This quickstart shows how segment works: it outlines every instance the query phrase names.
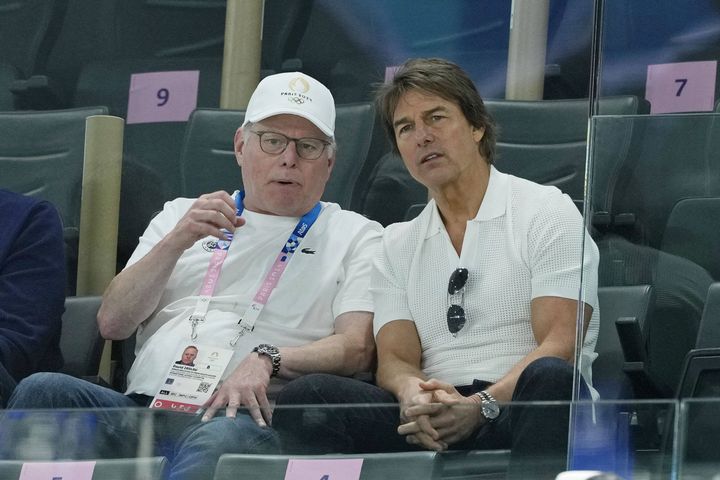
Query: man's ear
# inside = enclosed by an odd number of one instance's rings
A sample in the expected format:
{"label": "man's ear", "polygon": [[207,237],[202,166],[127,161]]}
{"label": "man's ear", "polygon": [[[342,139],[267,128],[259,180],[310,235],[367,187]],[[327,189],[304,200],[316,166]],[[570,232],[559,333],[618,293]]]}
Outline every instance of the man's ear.
{"label": "man's ear", "polygon": [[475,143],[479,143],[484,136],[485,131],[485,127],[472,127],[472,133],[473,139]]}
{"label": "man's ear", "polygon": [[234,149],[236,160],[239,166],[242,167],[243,157],[243,150],[245,142],[243,132],[243,128],[241,127],[236,130],[234,138]]}

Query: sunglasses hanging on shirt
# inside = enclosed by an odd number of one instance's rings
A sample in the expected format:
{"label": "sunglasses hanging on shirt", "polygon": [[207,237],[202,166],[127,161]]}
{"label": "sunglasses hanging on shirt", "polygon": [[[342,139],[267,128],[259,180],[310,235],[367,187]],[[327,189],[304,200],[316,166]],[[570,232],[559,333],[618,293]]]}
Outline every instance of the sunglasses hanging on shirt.
{"label": "sunglasses hanging on shirt", "polygon": [[[466,315],[463,307],[464,301],[464,293],[469,273],[466,268],[457,268],[450,276],[448,287],[448,298],[447,325],[451,334],[455,337],[459,331],[463,328],[466,322]],[[454,302],[452,298],[460,294],[459,302]]]}

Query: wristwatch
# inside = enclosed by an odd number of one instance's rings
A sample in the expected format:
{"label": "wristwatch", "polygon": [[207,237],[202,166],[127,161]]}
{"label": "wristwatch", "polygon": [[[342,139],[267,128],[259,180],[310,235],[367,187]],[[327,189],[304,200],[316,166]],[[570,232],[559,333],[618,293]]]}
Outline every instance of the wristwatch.
{"label": "wristwatch", "polygon": [[500,409],[496,400],[493,396],[483,389],[482,391],[475,393],[480,397],[481,401],[481,413],[489,422],[493,422],[500,414]]}
{"label": "wristwatch", "polygon": [[277,376],[281,365],[281,356],[279,350],[276,346],[269,344],[261,344],[253,348],[252,352],[256,352],[260,355],[265,355],[269,357],[271,361],[272,365],[272,370],[271,377]]}

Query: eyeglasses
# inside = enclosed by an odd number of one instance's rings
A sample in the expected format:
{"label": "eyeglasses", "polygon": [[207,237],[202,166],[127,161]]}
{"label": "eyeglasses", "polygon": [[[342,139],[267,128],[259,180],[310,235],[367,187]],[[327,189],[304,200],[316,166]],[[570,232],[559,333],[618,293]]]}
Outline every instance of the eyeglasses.
{"label": "eyeglasses", "polygon": [[[465,268],[457,268],[450,276],[448,287],[448,301],[449,307],[447,313],[447,324],[450,332],[454,337],[463,328],[466,322],[466,316],[463,306],[465,287],[468,279],[469,271]],[[461,295],[459,304],[452,302],[452,297],[458,293]]]}
{"label": "eyeglasses", "polygon": [[273,155],[278,155],[284,152],[291,141],[295,143],[295,147],[298,157],[308,160],[315,160],[319,158],[327,146],[331,145],[331,142],[320,139],[310,137],[302,138],[292,138],[276,132],[264,131],[253,131],[251,132],[259,136],[260,147],[263,152]]}

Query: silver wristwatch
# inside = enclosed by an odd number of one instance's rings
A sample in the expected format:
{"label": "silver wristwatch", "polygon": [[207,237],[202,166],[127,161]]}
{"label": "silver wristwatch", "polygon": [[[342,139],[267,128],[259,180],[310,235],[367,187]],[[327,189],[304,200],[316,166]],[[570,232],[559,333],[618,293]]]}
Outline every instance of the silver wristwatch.
{"label": "silver wristwatch", "polygon": [[281,365],[281,356],[279,350],[276,346],[269,344],[261,344],[257,346],[251,351],[259,353],[257,355],[265,355],[269,357],[271,361],[272,366],[272,370],[271,377],[277,376]]}
{"label": "silver wristwatch", "polygon": [[475,393],[480,397],[481,401],[481,412],[484,417],[490,422],[494,421],[498,417],[500,413],[500,409],[496,400],[493,396],[483,389],[482,391]]}

